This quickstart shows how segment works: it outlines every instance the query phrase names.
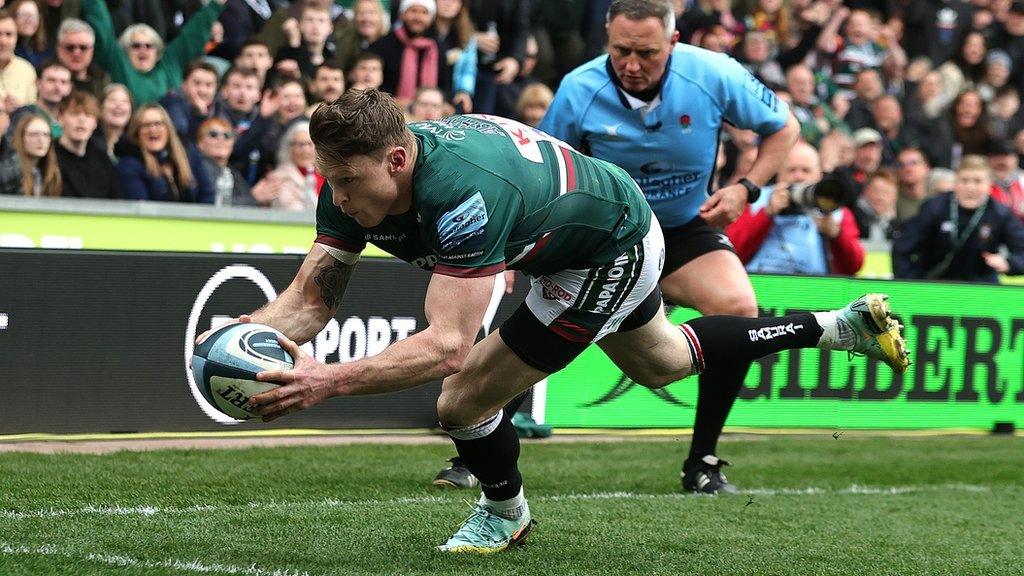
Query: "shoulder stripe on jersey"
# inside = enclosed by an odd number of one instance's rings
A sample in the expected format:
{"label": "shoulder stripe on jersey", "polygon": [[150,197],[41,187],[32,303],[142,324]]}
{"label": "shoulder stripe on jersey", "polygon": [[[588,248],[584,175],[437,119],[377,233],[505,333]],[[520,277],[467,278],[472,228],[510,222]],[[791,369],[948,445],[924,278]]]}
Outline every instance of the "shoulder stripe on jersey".
{"label": "shoulder stripe on jersey", "polygon": [[434,268],[433,272],[441,275],[464,278],[471,278],[489,276],[494,275],[505,270],[506,267],[504,261],[496,264],[488,266],[475,268],[469,268],[455,267],[441,264],[437,264]]}
{"label": "shoulder stripe on jersey", "polygon": [[558,146],[557,151],[561,153],[561,155],[564,160],[564,164],[560,163],[560,167],[564,166],[565,172],[565,178],[566,182],[565,187],[560,191],[563,193],[575,190],[576,186],[576,179],[574,166],[571,153],[568,149]]}
{"label": "shoulder stripe on jersey", "polygon": [[320,233],[316,235],[315,243],[358,254],[365,248],[365,242],[361,244],[354,244],[348,241],[337,238],[323,233]]}
{"label": "shoulder stripe on jersey", "polygon": [[558,173],[559,182],[558,195],[564,195],[569,190],[567,180],[567,170],[565,164],[565,159],[559,151],[560,147],[552,143],[550,143]]}

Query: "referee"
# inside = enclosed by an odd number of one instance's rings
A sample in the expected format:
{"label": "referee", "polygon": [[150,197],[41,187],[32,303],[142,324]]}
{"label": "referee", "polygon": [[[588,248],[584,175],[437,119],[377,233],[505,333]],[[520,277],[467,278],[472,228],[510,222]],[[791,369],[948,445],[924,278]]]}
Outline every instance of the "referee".
{"label": "referee", "polygon": [[[704,315],[757,316],[757,304],[751,283],[722,227],[734,221],[775,174],[799,135],[799,126],[785,102],[729,56],[678,43],[672,0],[613,0],[607,13],[608,52],[567,74],[539,128],[586,153],[622,166],[637,181],[663,228],[667,256],[659,284],[666,299],[675,304],[694,308]],[[709,369],[700,375],[693,439],[681,473],[683,490],[711,494],[736,492],[720,469],[726,462],[715,455],[718,438],[751,364],[738,363]],[[725,122],[742,129],[754,130],[761,138],[756,161],[741,183],[716,190],[711,187],[721,131]]]}

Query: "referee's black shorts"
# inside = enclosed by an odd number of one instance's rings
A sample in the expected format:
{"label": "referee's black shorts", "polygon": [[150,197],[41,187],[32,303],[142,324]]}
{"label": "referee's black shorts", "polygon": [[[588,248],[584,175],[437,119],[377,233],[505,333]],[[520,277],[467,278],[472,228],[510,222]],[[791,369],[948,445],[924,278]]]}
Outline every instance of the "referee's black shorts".
{"label": "referee's black shorts", "polygon": [[707,253],[719,250],[725,250],[736,253],[732,244],[726,235],[721,229],[710,226],[704,219],[698,216],[685,224],[674,228],[663,227],[666,255],[664,266],[661,274],[661,278],[668,276],[689,262]]}

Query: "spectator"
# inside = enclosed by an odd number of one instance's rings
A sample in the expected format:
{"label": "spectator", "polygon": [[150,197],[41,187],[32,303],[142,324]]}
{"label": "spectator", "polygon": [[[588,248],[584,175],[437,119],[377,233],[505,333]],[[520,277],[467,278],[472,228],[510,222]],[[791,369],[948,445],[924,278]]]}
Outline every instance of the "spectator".
{"label": "spectator", "polygon": [[944,99],[951,100],[966,89],[975,89],[985,79],[985,62],[988,49],[986,37],[979,31],[969,31],[964,35],[959,48],[952,59],[939,66],[937,70],[942,77],[943,95]]}
{"label": "spectator", "polygon": [[744,35],[738,60],[756,77],[769,86],[783,86],[786,82],[784,73],[778,62],[772,58],[772,45],[766,33],[758,30],[750,30]]}
{"label": "spectator", "polygon": [[453,74],[442,73],[439,86],[445,94],[452,94],[452,101],[458,113],[472,113],[472,99],[475,89],[477,66],[477,53],[474,26],[470,18],[468,7],[463,0],[438,0],[435,24],[436,35],[441,55],[445,62],[445,69],[451,69]]}
{"label": "spectator", "polygon": [[349,76],[349,84],[350,88],[365,90],[376,89],[380,88],[383,82],[383,61],[379,55],[369,52],[358,55]]}
{"label": "spectator", "polygon": [[554,96],[550,89],[539,81],[526,87],[521,93],[516,106],[516,115],[518,120],[532,127],[538,127],[553,100]]}
{"label": "spectator", "polygon": [[882,154],[882,136],[875,130],[871,128],[862,128],[854,132],[852,139],[854,147],[853,160],[851,165],[837,170],[837,174],[844,182],[852,194],[848,199],[851,204],[856,201],[868,180],[880,167]]}
{"label": "spectator", "polygon": [[37,197],[56,197],[61,195],[62,185],[61,177],[52,143],[49,121],[41,116],[25,115],[16,125],[13,136],[13,145],[20,163],[20,170],[13,173],[4,169],[2,174],[5,180],[0,183],[0,192],[7,194],[14,194]]}
{"label": "spectator", "polygon": [[883,168],[871,175],[866,182],[862,193],[855,203],[853,211],[861,238],[869,239],[877,242],[890,239],[895,228],[897,216],[896,210],[898,194],[898,179],[896,173],[889,169]]}
{"label": "spectator", "polygon": [[[517,77],[525,59],[527,39],[529,35],[529,0],[506,0],[502,3],[489,0],[466,0],[469,4],[471,20],[476,25],[478,57],[477,81],[474,96],[474,110],[486,114],[494,113],[498,86],[512,83]],[[606,10],[601,10],[602,23]]]}
{"label": "spectator", "polygon": [[527,39],[526,50],[518,76],[512,83],[497,85],[494,113],[499,116],[511,118],[517,116],[517,102],[524,88],[539,82],[532,74],[538,61],[538,45],[532,33]]}
{"label": "spectator", "polygon": [[225,9],[218,20],[224,28],[223,39],[209,54],[233,63],[243,49],[254,35],[259,32],[272,15],[273,7],[280,2],[274,0],[227,0]]}
{"label": "spectator", "polygon": [[253,122],[258,116],[258,105],[261,101],[259,77],[254,69],[232,68],[226,72],[220,94],[224,104],[221,114],[230,121],[235,131],[240,134],[249,129]]}
{"label": "spectator", "polygon": [[1024,70],[1024,2],[1016,0],[1011,3],[1004,19],[1002,33],[997,41],[997,45],[1006,50],[1012,61],[1011,69],[1015,72],[1018,88],[1024,90],[1024,74],[1020,73]]}
{"label": "spectator", "polygon": [[896,217],[897,223],[902,223],[917,214],[922,203],[929,197],[928,178],[931,169],[926,156],[919,147],[908,147],[901,150],[898,154],[898,181],[899,189],[896,207]]}
{"label": "spectator", "polygon": [[308,6],[328,9],[334,26],[337,31],[347,23],[343,8],[330,0],[294,0],[290,2],[277,2],[282,6],[273,12],[269,20],[263,25],[258,38],[267,45],[271,54],[275,54],[288,43],[289,35],[296,31],[304,8]]}
{"label": "spectator", "polygon": [[257,202],[251,193],[249,184],[238,170],[228,165],[236,137],[229,122],[222,118],[214,117],[206,120],[198,127],[196,143],[203,158],[203,166],[207,173],[209,180],[213,182],[215,194],[214,204],[218,206],[256,206]]}
{"label": "spectator", "polygon": [[882,137],[882,157],[881,164],[885,166],[892,166],[896,164],[899,151],[919,141],[919,136],[906,126],[903,120],[902,108],[897,98],[893,96],[884,96],[875,101],[874,112],[874,123]]}
{"label": "spectator", "polygon": [[1014,86],[1004,86],[996,95],[989,107],[990,117],[989,125],[992,137],[1004,139],[1024,127],[1024,114],[1021,110],[1021,103],[1019,91]]}
{"label": "spectator", "polygon": [[852,138],[842,130],[833,130],[821,139],[819,150],[821,161],[822,171],[827,174],[831,174],[852,166],[855,156],[855,148]]}
{"label": "spectator", "polygon": [[977,91],[969,90],[960,94],[951,105],[949,112],[949,123],[941,126],[951,126],[951,131],[946,133],[936,133],[932,135],[932,141],[946,153],[948,160],[943,166],[956,166],[962,156],[984,154],[986,144],[990,139],[988,112],[980,95]]}
{"label": "spectator", "polygon": [[36,71],[30,63],[14,54],[17,41],[17,26],[13,13],[0,8],[0,97],[4,98],[7,111],[11,111],[36,100]]}
{"label": "spectator", "polygon": [[874,69],[866,69],[857,73],[854,88],[854,98],[850,101],[849,108],[843,118],[852,131],[867,127],[874,128],[874,106],[878,99],[885,95],[885,89],[881,73]]}
{"label": "spectator", "polygon": [[393,95],[400,105],[409,105],[420,86],[437,87],[442,73],[443,62],[440,56],[440,49],[436,40],[428,35],[436,12],[435,0],[403,0],[400,9],[401,25],[369,47],[368,51],[378,54],[382,58],[384,79],[380,89]]}
{"label": "spectator", "polygon": [[[892,245],[893,274],[897,278],[958,280],[999,283],[999,274],[1018,275],[1024,273],[1024,223],[1014,217],[1010,208],[998,202],[990,201],[990,176],[988,164],[984,156],[966,155],[957,168],[954,191],[929,199],[922,207],[920,212],[901,227]],[[998,253],[1004,245],[1008,251],[1008,257]]]}
{"label": "spectator", "polygon": [[48,39],[42,25],[39,6],[35,0],[17,0],[9,5],[8,10],[14,13],[18,31],[18,42],[15,50],[15,54],[29,62],[34,68],[39,69],[43,62],[54,57],[53,51],[48,45]]}
{"label": "spectator", "polygon": [[198,203],[214,203],[213,189],[198,153],[187,150],[178,138],[167,112],[158,104],[150,103],[140,106],[133,116],[128,129],[129,150],[118,162],[117,169],[125,199]]}
{"label": "spectator", "polygon": [[[863,266],[864,250],[859,243],[857,226],[850,210],[842,205],[843,185],[835,179],[823,181],[818,152],[807,143],[797,142],[779,172],[777,185],[765,188],[760,200],[745,208],[739,219],[725,229],[748,271],[795,274],[854,274]],[[791,198],[791,191],[799,191],[798,198]]]}
{"label": "spectator", "polygon": [[109,77],[106,72],[93,64],[95,37],[93,30],[86,22],[78,19],[68,19],[61,23],[57,33],[56,53],[58,61],[71,71],[73,87],[77,90],[84,91],[92,94],[98,98],[102,96],[104,88],[110,81]]}
{"label": "spectator", "polygon": [[924,75],[911,96],[904,101],[905,121],[909,128],[922,135],[929,134],[933,131],[932,126],[935,122],[940,122],[949,101],[944,99],[942,92],[941,77],[937,71],[930,71]]}
{"label": "spectator", "polygon": [[216,98],[218,76],[216,68],[204,60],[198,59],[189,63],[185,70],[184,80],[180,89],[168,93],[158,101],[167,111],[180,138],[185,141],[193,141],[199,125],[208,118],[219,114]]}
{"label": "spectator", "polygon": [[345,91],[345,84],[344,73],[340,65],[333,61],[328,61],[317,68],[310,89],[310,93],[313,98],[311,109],[307,111],[310,114],[320,102],[330,102],[341,96]]}
{"label": "spectator", "polygon": [[988,159],[992,177],[991,196],[997,201],[1009,207],[1018,219],[1024,220],[1024,175],[1019,166],[1019,155],[1010,142],[1003,140],[992,140],[987,147]]}
{"label": "spectator", "polygon": [[98,144],[92,137],[98,126],[100,114],[99,101],[89,93],[75,91],[62,102],[59,109],[59,120],[64,129],[62,135],[56,145],[56,157],[63,183],[62,197],[106,198],[117,199],[122,198],[117,172],[105,149]]}
{"label": "spectator", "polygon": [[796,43],[791,41],[795,39],[796,34],[793,18],[788,5],[782,0],[757,0],[756,4],[746,20],[747,29],[763,32],[772,55]]}
{"label": "spectator", "polygon": [[271,55],[268,47],[263,41],[256,39],[249,39],[243,45],[238,56],[235,60],[234,66],[238,69],[254,70],[258,80],[257,92],[265,85],[268,72],[274,66],[274,61]]}
{"label": "spectator", "polygon": [[903,2],[905,27],[904,40],[910,57],[926,56],[932,63],[944,63],[956,53],[956,41],[971,27],[971,6],[968,2],[916,1]]}
{"label": "spectator", "polygon": [[55,61],[50,61],[43,67],[37,80],[37,97],[35,102],[18,108],[11,113],[11,122],[16,125],[21,117],[29,114],[40,115],[50,121],[52,137],[60,139],[62,131],[61,126],[57,119],[60,104],[72,91],[71,75],[69,70],[63,65]]}
{"label": "spectator", "polygon": [[939,167],[933,167],[928,177],[928,197],[930,198],[945,193],[954,191],[956,177],[956,172],[950,169]]}
{"label": "spectator", "polygon": [[[881,25],[865,10],[852,10],[846,20],[842,42],[835,38],[830,39],[823,34],[819,46],[825,46],[828,53],[834,54],[833,71],[833,80],[840,90],[852,88],[858,72],[869,69],[881,71],[886,60],[891,59],[900,69],[906,65],[906,55],[900,47],[894,36],[891,28]],[[884,45],[879,43],[879,31]],[[827,47],[830,42],[832,47]]]}
{"label": "spectator", "polygon": [[977,88],[986,102],[992,102],[995,98],[998,92],[1007,86],[1010,79],[1012,61],[1010,57],[1005,51],[998,49],[993,49],[988,52],[985,61],[985,74],[984,78],[977,86]]}
{"label": "spectator", "polygon": [[[530,2],[531,10],[532,35],[541,47],[538,52],[537,75],[539,81],[553,87],[558,85],[562,77],[584,63],[584,51],[585,45],[583,34],[587,5],[587,0],[567,0],[548,2],[539,2],[534,0]],[[439,15],[442,11],[442,1],[438,0]],[[457,3],[465,6],[466,2],[459,0]],[[453,4],[456,0],[445,0]]]}
{"label": "spectator", "polygon": [[4,188],[4,183],[14,181],[21,177],[22,171],[20,158],[14,148],[10,138],[6,137],[10,124],[10,119],[9,115],[4,107],[3,99],[0,99],[0,194]]}
{"label": "spectator", "polygon": [[379,0],[356,0],[354,7],[353,25],[344,27],[338,35],[337,48],[337,57],[344,69],[350,69],[355,65],[357,56],[366,50],[372,44],[387,34],[390,28],[390,19],[387,13],[383,10]]}
{"label": "spectator", "polygon": [[786,73],[786,84],[792,98],[791,109],[801,126],[801,136],[813,146],[818,146],[823,136],[835,129],[846,129],[846,124],[838,118],[828,104],[819,100],[816,91],[813,71],[806,64],[798,64],[789,68]]}
{"label": "spectator", "polygon": [[445,116],[445,103],[444,96],[438,88],[422,87],[417,92],[415,97],[410,107],[409,117],[411,121],[418,121],[437,120]]}
{"label": "spectator", "polygon": [[101,102],[100,124],[102,129],[98,131],[108,155],[115,164],[118,160],[114,147],[122,140],[133,113],[133,103],[128,88],[121,84],[114,83],[107,86],[104,90]]}
{"label": "spectator", "polygon": [[307,3],[303,6],[298,23],[287,30],[288,42],[277,51],[276,60],[279,72],[290,78],[308,81],[313,77],[316,67],[334,56],[334,43],[330,40],[333,30],[330,6]]}
{"label": "spectator", "polygon": [[95,61],[108,71],[114,81],[125,84],[133,95],[136,103],[143,104],[155,101],[169,91],[179,87],[183,77],[183,70],[187,63],[202,54],[214,23],[224,8],[225,0],[213,0],[192,16],[185,24],[178,35],[165,47],[163,41],[154,29],[144,24],[134,24],[125,29],[119,40],[115,40],[114,28],[104,0],[82,0],[83,15],[93,28],[96,35]]}
{"label": "spectator", "polygon": [[271,208],[293,211],[311,211],[316,208],[318,193],[325,179],[314,169],[315,151],[314,146],[309,134],[309,122],[299,121],[290,126],[281,141],[277,157],[279,166],[253,188],[253,194],[261,203],[269,204]]}
{"label": "spectator", "polygon": [[249,182],[254,183],[275,165],[275,154],[279,150],[282,136],[292,124],[303,120],[308,107],[302,83],[287,79],[284,83],[268,92],[261,101],[258,116],[247,131],[243,133],[236,143],[233,154],[232,162],[247,178]]}

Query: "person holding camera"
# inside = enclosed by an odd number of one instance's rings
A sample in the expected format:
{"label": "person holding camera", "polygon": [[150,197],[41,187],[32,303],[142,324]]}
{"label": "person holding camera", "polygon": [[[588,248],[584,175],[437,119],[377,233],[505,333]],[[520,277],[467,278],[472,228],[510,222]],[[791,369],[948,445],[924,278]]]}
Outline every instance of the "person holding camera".
{"label": "person holding camera", "polygon": [[842,181],[832,177],[822,178],[820,159],[815,148],[802,141],[796,144],[780,170],[777,185],[767,188],[761,199],[746,208],[744,214],[725,230],[748,272],[818,275],[831,274],[853,275],[862,267],[864,259],[864,250],[859,241],[859,232],[853,213],[844,205],[848,190]]}
{"label": "person holding camera", "polygon": [[903,224],[894,237],[892,248],[893,277],[904,279],[939,279],[999,283],[999,274],[1024,275],[1024,224],[1014,216],[1010,207],[991,199],[990,193],[992,177],[988,161],[980,155],[968,155],[963,157],[956,173],[954,190],[934,197],[925,202],[918,214]]}

